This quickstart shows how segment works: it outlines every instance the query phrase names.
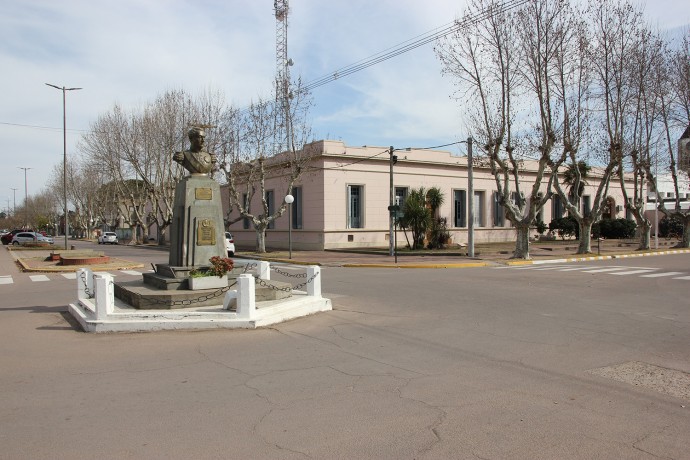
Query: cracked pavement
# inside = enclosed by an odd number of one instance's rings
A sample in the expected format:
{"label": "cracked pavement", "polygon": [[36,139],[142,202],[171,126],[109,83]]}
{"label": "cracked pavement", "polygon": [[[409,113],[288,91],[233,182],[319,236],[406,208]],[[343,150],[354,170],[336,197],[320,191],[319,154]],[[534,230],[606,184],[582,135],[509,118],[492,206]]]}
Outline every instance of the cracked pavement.
{"label": "cracked pavement", "polygon": [[[325,268],[323,294],[333,300],[335,310],[258,330],[189,331],[96,335],[77,332],[63,315],[65,303],[75,295],[71,282],[7,294],[0,302],[0,389],[0,459],[34,458],[273,458],[286,459],[371,458],[446,459],[689,458],[690,400],[590,372],[595,369],[631,362],[647,363],[687,375],[690,370],[690,317],[686,285],[662,280],[588,276],[585,280],[562,273],[494,270],[487,268],[439,270],[353,269]],[[688,265],[690,254],[646,263]]]}

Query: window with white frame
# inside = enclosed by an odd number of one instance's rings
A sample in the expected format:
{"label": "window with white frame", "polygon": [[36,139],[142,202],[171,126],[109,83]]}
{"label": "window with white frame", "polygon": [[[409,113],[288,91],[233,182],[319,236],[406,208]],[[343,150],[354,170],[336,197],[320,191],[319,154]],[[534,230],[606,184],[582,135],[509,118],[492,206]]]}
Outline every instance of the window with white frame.
{"label": "window with white frame", "polygon": [[584,216],[588,216],[591,212],[591,197],[590,195],[586,195],[582,197],[582,212]]}
{"label": "window with white frame", "polygon": [[361,185],[347,185],[347,202],[348,206],[347,221],[347,228],[364,228],[364,187]]}
{"label": "window with white frame", "polygon": [[467,227],[467,194],[466,190],[453,190],[454,204],[454,217],[454,227],[458,228],[462,228]]}
{"label": "window with white frame", "polygon": [[497,192],[493,192],[493,225],[496,227],[503,227],[505,224],[505,214],[504,207],[500,201],[500,194]]}
{"label": "window with white frame", "polygon": [[292,195],[294,199],[292,205],[292,229],[303,229],[302,218],[303,201],[302,194],[302,187],[292,187]]}
{"label": "window with white frame", "polygon": [[406,199],[408,195],[408,187],[395,187],[395,200],[394,204],[399,206],[402,208]]}
{"label": "window with white frame", "polygon": [[551,199],[552,203],[552,220],[555,219],[562,218],[564,213],[564,207],[559,195],[553,195]]}
{"label": "window with white frame", "polygon": [[485,204],[485,191],[474,191],[473,210],[473,223],[475,227],[480,227],[484,226],[485,218],[484,214]]}
{"label": "window with white frame", "polygon": [[[250,205],[249,198],[247,193],[243,193],[242,198],[246,212],[250,212]],[[250,223],[249,219],[245,217],[243,220],[243,228],[245,229],[249,229],[250,227]]]}

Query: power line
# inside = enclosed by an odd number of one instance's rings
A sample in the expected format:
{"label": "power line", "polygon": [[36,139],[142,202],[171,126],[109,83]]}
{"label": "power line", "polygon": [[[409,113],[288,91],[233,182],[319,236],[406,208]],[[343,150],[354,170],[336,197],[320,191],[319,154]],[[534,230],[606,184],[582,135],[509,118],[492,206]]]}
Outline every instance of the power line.
{"label": "power line", "polygon": [[[483,10],[424,33],[351,64],[340,68],[308,83],[300,89],[303,93],[309,91],[398,56],[435,41],[462,29],[467,26],[484,20],[496,14],[508,11],[526,4],[530,0],[507,0],[499,5],[487,7]],[[0,122],[0,125],[6,125],[32,128],[36,129],[57,130],[62,128],[58,128],[21,124]],[[89,132],[86,130],[70,129],[74,132]],[[244,113],[249,109],[245,108],[239,112]]]}
{"label": "power line", "polygon": [[468,25],[476,23],[485,19],[495,14],[507,11],[521,6],[530,0],[509,0],[495,7],[488,7],[481,11],[440,27],[411,39],[361,60],[318,78],[306,84],[303,90],[308,91],[334,81],[343,77],[360,71],[437,40],[459,30]]}

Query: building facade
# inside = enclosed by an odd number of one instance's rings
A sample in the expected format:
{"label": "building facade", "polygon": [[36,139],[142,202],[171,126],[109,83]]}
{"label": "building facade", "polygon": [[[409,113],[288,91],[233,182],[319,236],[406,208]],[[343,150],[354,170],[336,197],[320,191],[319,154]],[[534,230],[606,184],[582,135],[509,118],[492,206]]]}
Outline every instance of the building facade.
{"label": "building facade", "polygon": [[[350,147],[339,141],[318,141],[313,144],[317,153],[292,190],[294,200],[287,212],[273,223],[266,233],[266,248],[287,248],[289,236],[289,221],[292,225],[292,249],[315,250],[372,247],[387,247],[389,243],[389,210],[391,191],[391,161],[388,147]],[[401,204],[412,189],[438,187],[444,195],[444,201],[438,211],[438,216],[446,219],[453,244],[466,244],[468,235],[468,178],[467,157],[455,155],[446,150],[396,150],[397,161],[393,167],[393,190],[396,204]],[[487,163],[480,160],[474,162],[473,172],[474,208],[474,242],[498,242],[515,240],[515,232],[497,200],[496,183]],[[266,199],[270,210],[278,209],[288,192],[285,177],[277,176],[266,179]],[[250,221],[241,220],[228,227],[240,247],[254,247],[256,234]],[[607,218],[625,217],[622,195],[613,182],[609,188]],[[547,225],[552,219],[566,215],[565,207],[555,195],[538,216]],[[536,164],[526,161],[523,168],[522,190],[530,190],[534,181]],[[596,191],[594,185],[587,185],[581,203],[583,210],[587,210]],[[399,247],[404,247],[411,236],[398,229],[396,239]],[[260,195],[256,194],[251,204],[251,210],[261,209]],[[226,203],[225,215],[231,220],[239,216],[238,210],[229,210]],[[593,168],[587,181],[591,184],[598,184],[597,171]],[[541,187],[545,193],[548,180],[546,176]]]}

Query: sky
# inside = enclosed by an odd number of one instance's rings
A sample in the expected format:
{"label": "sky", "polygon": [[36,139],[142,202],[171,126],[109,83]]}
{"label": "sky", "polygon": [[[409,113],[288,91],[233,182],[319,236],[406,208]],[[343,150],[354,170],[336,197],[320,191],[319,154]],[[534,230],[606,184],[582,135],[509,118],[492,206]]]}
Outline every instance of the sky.
{"label": "sky", "polygon": [[[67,162],[78,155],[77,145],[81,136],[97,118],[117,104],[133,111],[169,89],[183,89],[194,94],[210,89],[222,91],[229,103],[244,108],[252,99],[270,97],[275,70],[275,20],[272,0],[0,0],[0,134],[4,148],[0,170],[0,210],[23,203],[26,185],[29,196],[44,190],[53,170],[63,165],[63,92],[44,83],[84,89],[66,92],[67,134]],[[341,140],[351,146],[431,147],[465,139],[461,108],[454,98],[453,80],[441,75],[441,66],[430,44],[314,89],[311,118],[315,139]],[[307,83],[460,18],[468,0],[290,0],[288,54],[294,63],[290,73]],[[643,6],[649,22],[663,30],[690,24],[687,0],[653,0]]]}

